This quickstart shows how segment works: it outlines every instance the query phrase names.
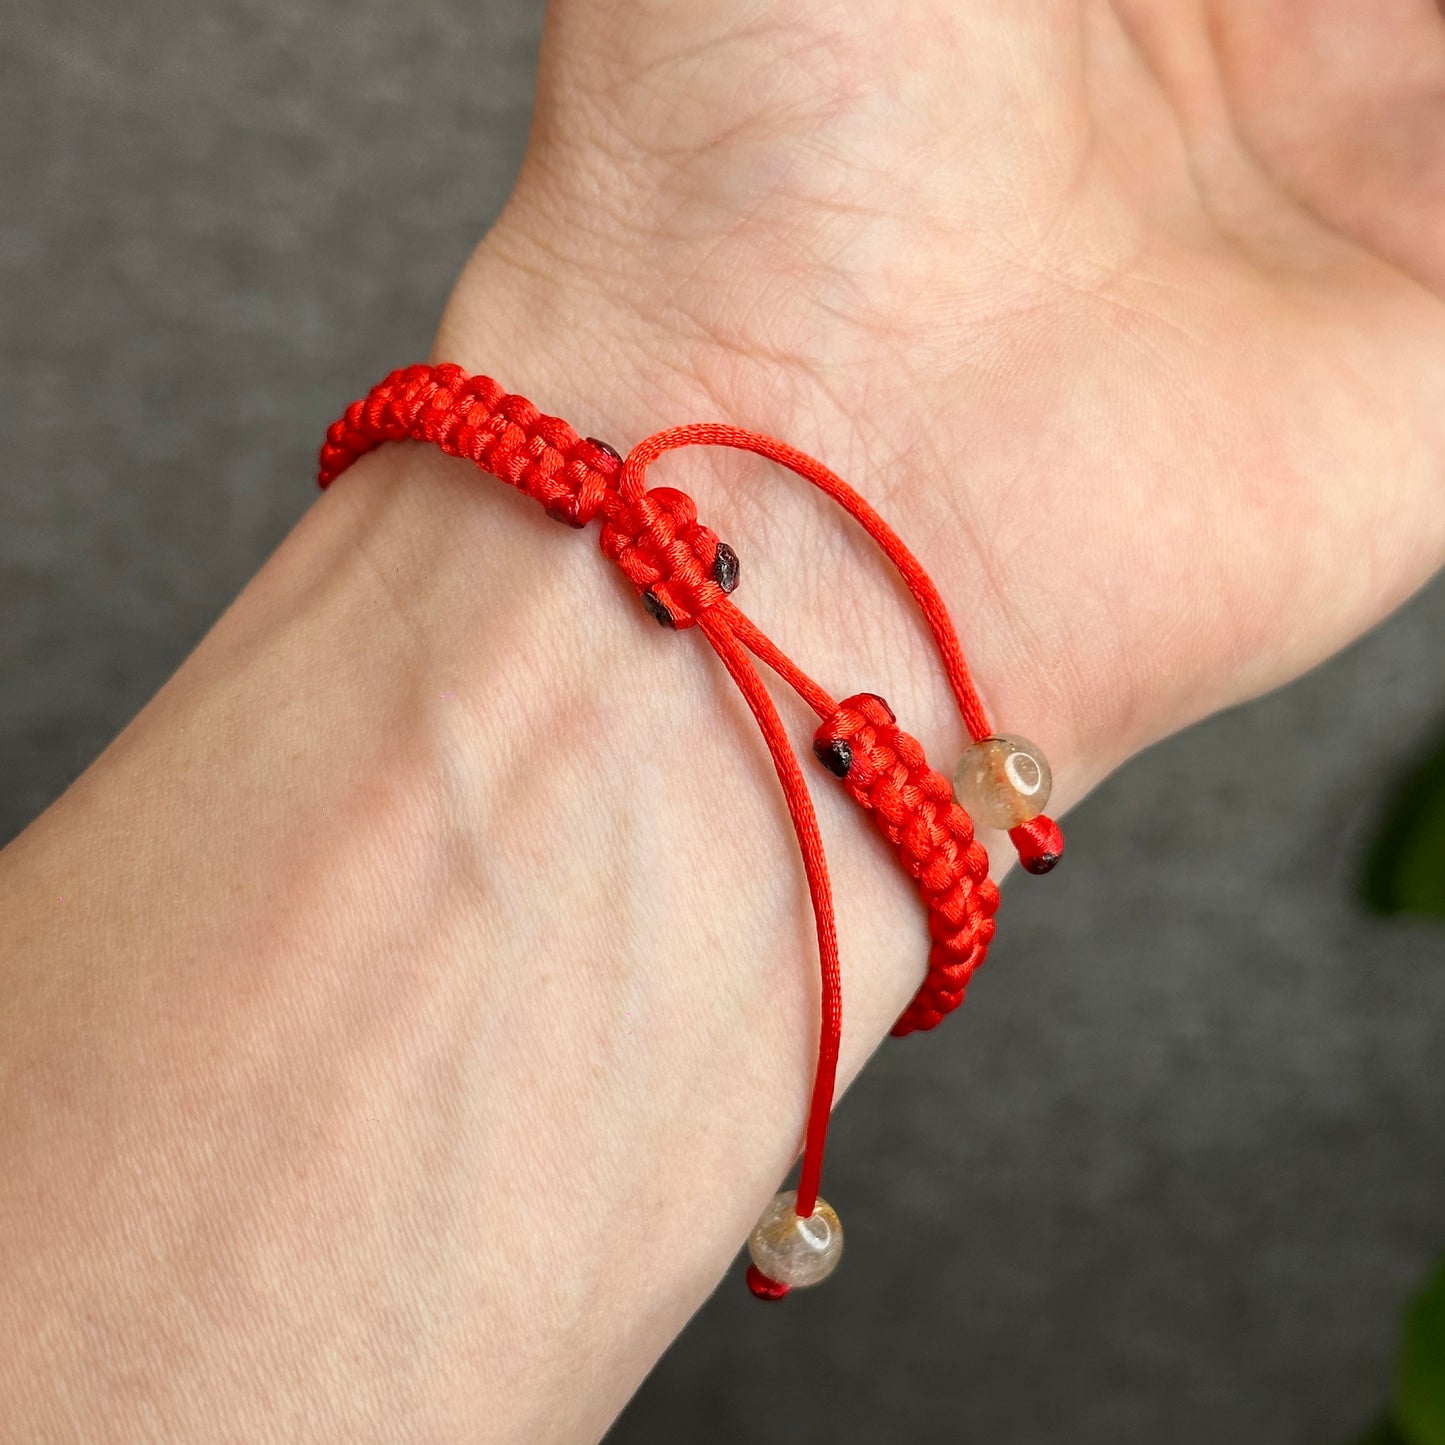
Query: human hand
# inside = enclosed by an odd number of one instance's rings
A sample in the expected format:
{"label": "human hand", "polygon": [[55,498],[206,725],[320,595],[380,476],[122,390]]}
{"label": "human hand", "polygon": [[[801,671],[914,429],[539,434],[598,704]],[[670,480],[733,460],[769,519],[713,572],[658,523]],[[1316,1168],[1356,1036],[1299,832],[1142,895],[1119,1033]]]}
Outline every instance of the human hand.
{"label": "human hand", "polygon": [[987,3],[966,5],[615,4],[562,0],[549,14],[534,135],[514,198],[455,290],[436,352],[479,369],[513,368],[504,379],[544,404],[557,395],[615,420],[619,445],[663,424],[715,416],[774,433],[822,457],[879,504],[921,554],[953,608],[997,724],[1033,735],[1054,758],[1065,802],[1135,750],[1198,717],[1288,680],[1377,621],[1427,578],[1445,556],[1445,267],[1436,220],[1445,180],[1438,94],[1445,72],[1445,20],[1427,0],[1316,3]]}

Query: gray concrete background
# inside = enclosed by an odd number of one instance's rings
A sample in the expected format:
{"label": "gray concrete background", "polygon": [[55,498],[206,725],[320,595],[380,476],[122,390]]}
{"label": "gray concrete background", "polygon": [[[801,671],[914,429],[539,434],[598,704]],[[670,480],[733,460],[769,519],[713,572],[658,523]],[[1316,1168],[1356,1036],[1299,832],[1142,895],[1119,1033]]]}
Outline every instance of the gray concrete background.
{"label": "gray concrete background", "polygon": [[[885,1048],[839,1112],[829,1169],[850,1230],[850,1263],[825,1290],[765,1309],[731,1278],[662,1363],[614,1431],[616,1442],[873,1442],[882,1440],[1279,1445],[1343,1441],[1385,1398],[1396,1310],[1445,1243],[1445,931],[1365,919],[1352,900],[1359,853],[1387,786],[1445,724],[1445,587],[1437,584],[1376,634],[1290,690],[1179,736],[1131,766],[1071,816],[1071,859],[1046,886],[1023,883],[987,973],[955,1027]],[[13,835],[67,785],[167,676],[310,502],[314,446],[337,407],[395,363],[422,354],[457,267],[503,200],[523,148],[540,12],[535,2],[197,0],[51,1],[7,12],[0,41],[0,618],[0,837]]]}

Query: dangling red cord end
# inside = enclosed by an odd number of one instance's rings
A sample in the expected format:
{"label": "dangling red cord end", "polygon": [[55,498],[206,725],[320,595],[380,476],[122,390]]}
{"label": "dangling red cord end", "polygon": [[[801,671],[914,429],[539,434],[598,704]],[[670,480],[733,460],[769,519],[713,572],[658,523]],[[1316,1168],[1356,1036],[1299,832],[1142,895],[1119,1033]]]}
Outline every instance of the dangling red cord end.
{"label": "dangling red cord end", "polygon": [[782,1299],[789,1293],[790,1287],[786,1284],[771,1279],[762,1273],[756,1265],[750,1264],[747,1271],[747,1284],[754,1296],[760,1299],[774,1301]]}
{"label": "dangling red cord end", "polygon": [[1018,852],[1021,864],[1030,874],[1041,875],[1047,873],[1059,862],[1064,850],[1064,839],[1058,824],[1047,816],[1041,815],[1028,822],[1010,830],[1008,835]]}

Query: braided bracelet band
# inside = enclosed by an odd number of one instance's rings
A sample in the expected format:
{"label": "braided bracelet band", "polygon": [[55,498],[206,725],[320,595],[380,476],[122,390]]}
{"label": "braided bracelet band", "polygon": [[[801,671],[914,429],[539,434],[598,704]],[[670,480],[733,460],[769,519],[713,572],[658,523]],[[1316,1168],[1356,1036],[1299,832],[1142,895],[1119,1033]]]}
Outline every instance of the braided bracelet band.
{"label": "braided bracelet band", "polygon": [[[831,1274],[842,1252],[842,1225],[818,1192],[840,1042],[841,1000],[838,949],[830,884],[818,825],[800,765],[752,657],[766,664],[793,688],[820,718],[812,752],[871,816],[919,887],[932,941],[925,981],[891,1031],[898,1036],[935,1027],[959,1002],[993,935],[999,896],[972,822],[1007,830],[1026,870],[1043,874],[1056,863],[1064,846],[1058,826],[1043,814],[1051,783],[1041,752],[1021,738],[992,735],[946,607],[920,562],[866,500],[818,461],[775,439],[720,424],[683,425],[648,437],[623,458],[608,444],[588,438],[487,378],[448,364],[396,370],[331,426],[320,459],[319,485],[325,488],[360,457],[385,441],[419,439],[470,462],[539,501],[553,519],[579,529],[601,517],[600,548],[633,582],[648,613],[665,628],[698,626],[741,691],[767,742],[801,851],[815,920],[821,971],[821,1020],[818,1053],[798,1188],[776,1195],[751,1235],[748,1284],[758,1297],[773,1299]],[[643,487],[647,468],[665,452],[692,445],[719,445],[750,451],[789,468],[839,503],[875,538],[914,596],[936,640],[952,692],[974,743],[964,753],[951,788],[880,696],[862,691],[837,702],[779,650],[729,598],[739,580],[738,554],[698,520],[694,501],[679,489]]]}

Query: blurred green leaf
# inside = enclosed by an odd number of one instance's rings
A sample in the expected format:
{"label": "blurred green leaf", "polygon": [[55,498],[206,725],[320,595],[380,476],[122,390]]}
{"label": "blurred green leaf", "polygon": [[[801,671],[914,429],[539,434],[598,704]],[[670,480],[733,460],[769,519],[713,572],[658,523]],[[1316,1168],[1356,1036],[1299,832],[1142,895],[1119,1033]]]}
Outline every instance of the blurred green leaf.
{"label": "blurred green leaf", "polygon": [[1383,1416],[1368,1430],[1353,1441],[1350,1445],[1411,1445],[1401,1433],[1389,1414]]}
{"label": "blurred green leaf", "polygon": [[1385,820],[1367,861],[1364,882],[1365,900],[1376,910],[1387,914],[1406,913],[1445,917],[1445,745],[1404,780],[1389,803]]}
{"label": "blurred green leaf", "polygon": [[1441,1263],[1423,1291],[1410,1304],[1405,1316],[1403,1341],[1396,1379],[1395,1417],[1408,1445],[1445,1445],[1445,1262]]}

